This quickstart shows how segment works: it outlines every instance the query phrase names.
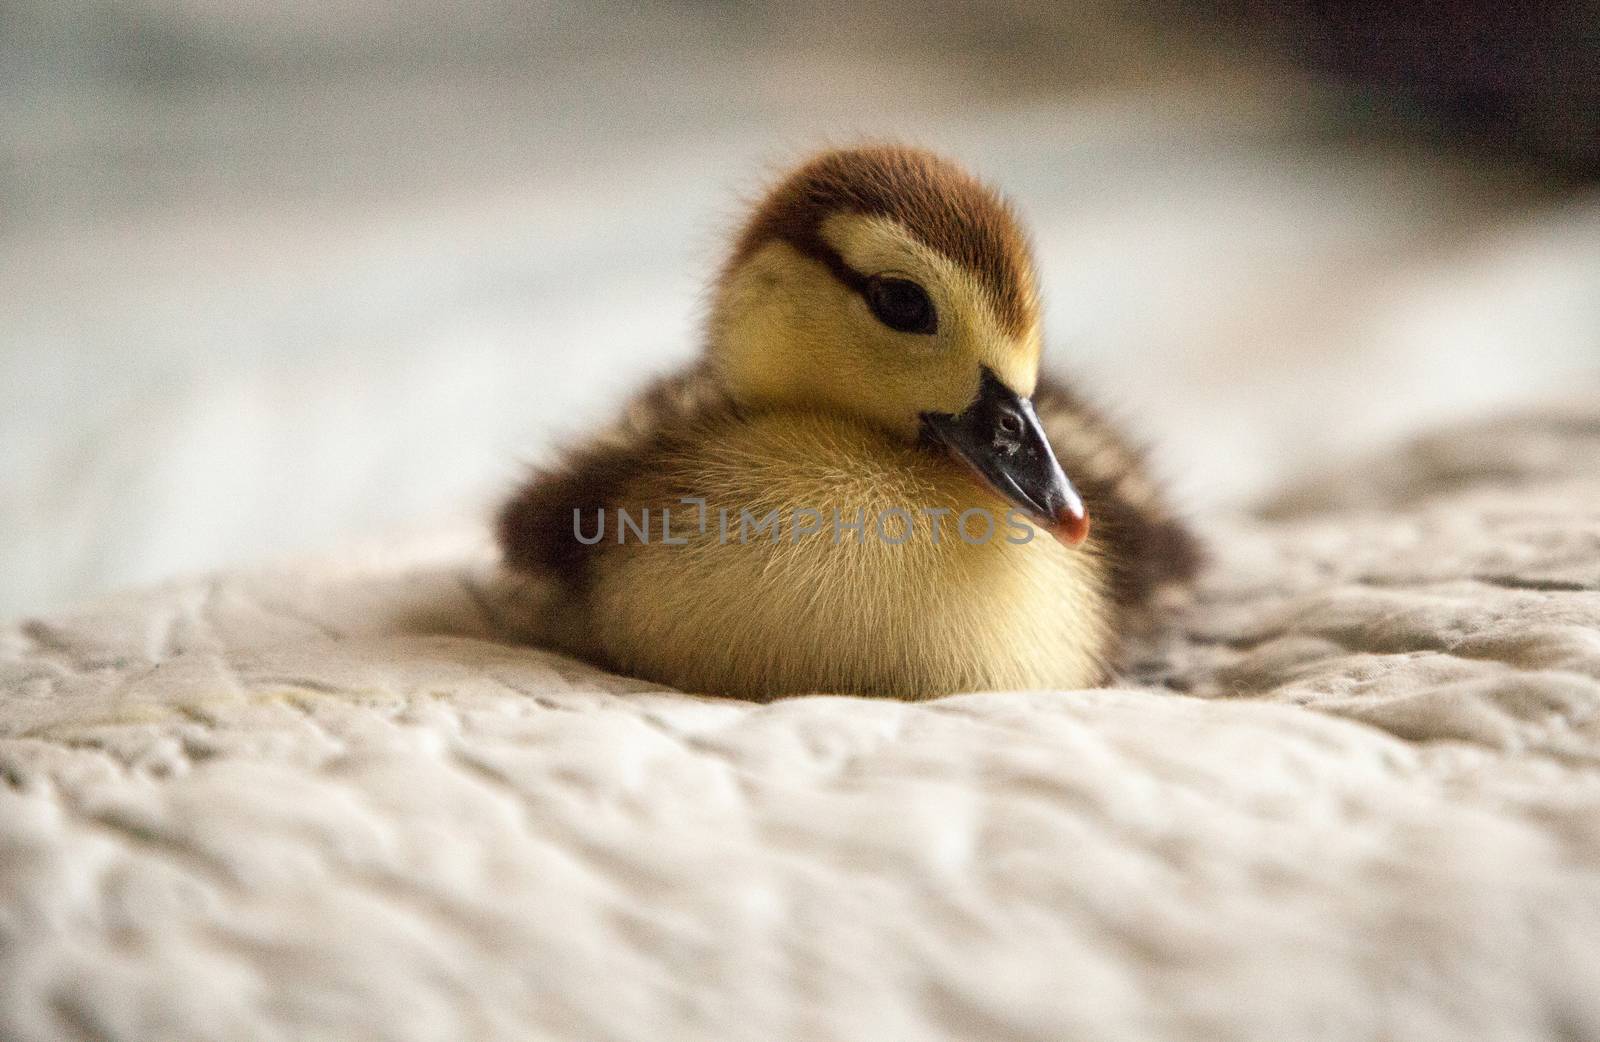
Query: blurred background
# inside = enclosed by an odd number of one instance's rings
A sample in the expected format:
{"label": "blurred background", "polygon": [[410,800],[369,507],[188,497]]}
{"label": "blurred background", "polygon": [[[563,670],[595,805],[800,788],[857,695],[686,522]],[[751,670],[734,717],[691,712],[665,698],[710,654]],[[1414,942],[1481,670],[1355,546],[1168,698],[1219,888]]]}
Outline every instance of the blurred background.
{"label": "blurred background", "polygon": [[44,610],[118,586],[301,553],[483,514],[527,464],[583,432],[647,378],[694,355],[705,278],[746,200],[780,164],[822,144],[883,135],[946,150],[1007,189],[1032,225],[1044,280],[1052,367],[1083,382],[1160,447],[1162,468],[1195,511],[1243,510],[1284,482],[1442,421],[1514,407],[1600,378],[1600,6],[1239,2],[1224,7],[1018,0],[984,4],[674,2],[650,4],[289,0],[0,0],[0,614]]}

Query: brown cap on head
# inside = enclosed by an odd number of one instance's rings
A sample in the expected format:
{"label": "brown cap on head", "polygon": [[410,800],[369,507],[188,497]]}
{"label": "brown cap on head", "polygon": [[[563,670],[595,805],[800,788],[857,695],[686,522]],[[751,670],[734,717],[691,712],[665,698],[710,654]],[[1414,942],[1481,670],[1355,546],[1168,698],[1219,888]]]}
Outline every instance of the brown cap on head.
{"label": "brown cap on head", "polygon": [[925,150],[891,145],[874,145],[826,152],[807,161],[783,179],[760,204],[737,241],[727,270],[735,269],[767,242],[778,239],[826,265],[838,278],[855,287],[861,278],[821,236],[820,228],[826,217],[843,212],[886,217],[898,222],[921,241],[971,273],[986,290],[1002,329],[1019,336],[1037,323],[1037,290],[1027,242],[1010,208],[996,192],[953,163]]}

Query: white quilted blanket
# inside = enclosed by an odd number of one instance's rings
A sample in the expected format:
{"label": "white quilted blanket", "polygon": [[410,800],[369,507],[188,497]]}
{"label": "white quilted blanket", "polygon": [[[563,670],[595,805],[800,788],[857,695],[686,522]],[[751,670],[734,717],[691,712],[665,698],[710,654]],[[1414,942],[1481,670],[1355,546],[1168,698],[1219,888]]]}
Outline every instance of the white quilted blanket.
{"label": "white quilted blanket", "polygon": [[513,623],[529,592],[502,587],[478,532],[291,570],[200,579],[3,629],[0,652],[0,1039],[429,1039],[1584,1039],[1600,1034],[1600,398],[1433,439],[1285,498],[1264,518],[1213,522],[1217,560],[1184,631],[1142,670],[1149,687],[1074,693],[976,694],[916,705],[817,696],[760,706],[669,693],[516,644]]}

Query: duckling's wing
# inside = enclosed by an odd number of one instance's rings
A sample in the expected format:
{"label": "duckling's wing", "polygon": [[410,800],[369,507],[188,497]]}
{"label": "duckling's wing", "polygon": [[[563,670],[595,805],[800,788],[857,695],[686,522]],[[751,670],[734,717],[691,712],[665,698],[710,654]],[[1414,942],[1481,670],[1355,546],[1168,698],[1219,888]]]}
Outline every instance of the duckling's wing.
{"label": "duckling's wing", "polygon": [[1134,443],[1106,417],[1063,383],[1041,373],[1032,401],[1062,467],[1083,497],[1093,526],[1091,538],[1108,559],[1113,596],[1121,607],[1137,611],[1149,607],[1152,597],[1162,588],[1191,582],[1202,561],[1201,545],[1185,522],[1173,510],[1151,471],[1145,450]]}
{"label": "duckling's wing", "polygon": [[497,536],[508,566],[522,573],[557,577],[576,590],[586,586],[590,558],[600,547],[585,545],[574,537],[574,515],[592,519],[600,508],[614,507],[616,494],[635,477],[652,471],[665,451],[708,419],[732,411],[732,406],[705,365],[699,365],[662,379],[635,398],[615,424],[588,443],[569,451],[556,466],[536,471],[509,500],[497,516]]}

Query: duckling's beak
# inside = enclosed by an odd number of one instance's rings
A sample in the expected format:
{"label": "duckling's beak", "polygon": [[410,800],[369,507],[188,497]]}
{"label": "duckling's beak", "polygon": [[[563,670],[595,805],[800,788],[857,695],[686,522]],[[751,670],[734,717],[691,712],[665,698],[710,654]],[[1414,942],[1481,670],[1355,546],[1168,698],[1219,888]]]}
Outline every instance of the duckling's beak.
{"label": "duckling's beak", "polygon": [[1067,546],[1079,546],[1088,535],[1090,523],[1080,496],[1062,471],[1030,400],[1007,387],[988,367],[983,368],[978,398],[957,416],[945,413],[922,413],[923,431],[968,465],[982,482],[1026,513]]}

